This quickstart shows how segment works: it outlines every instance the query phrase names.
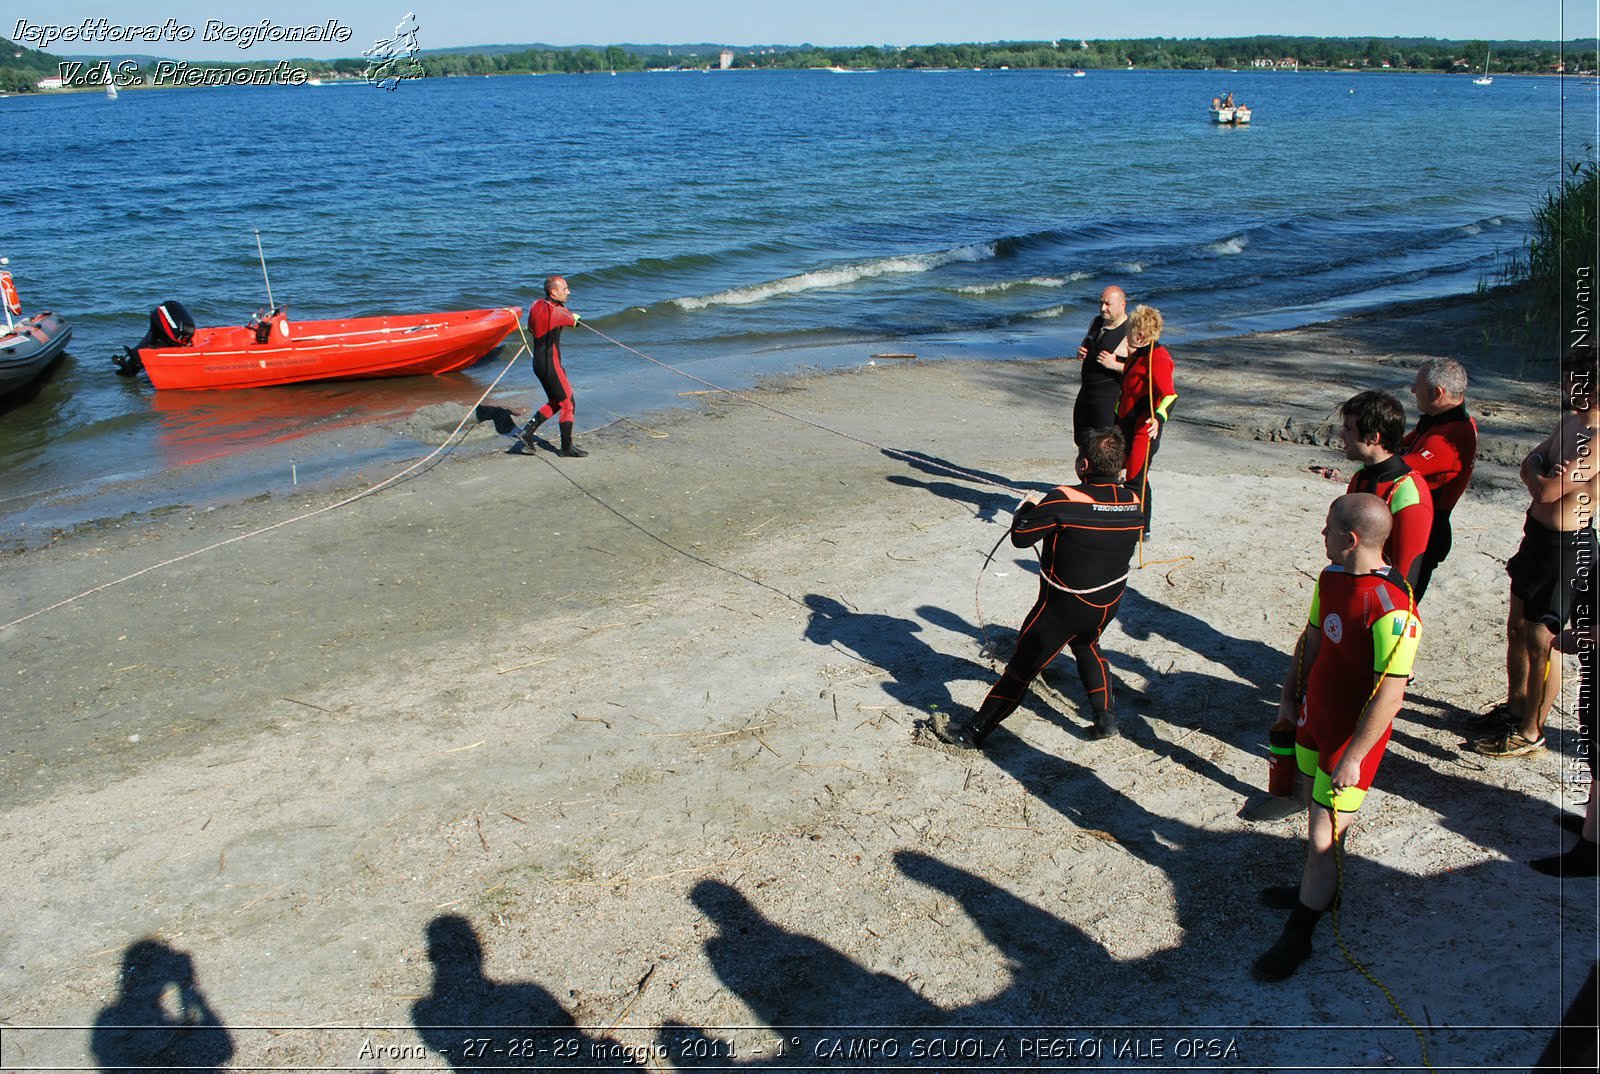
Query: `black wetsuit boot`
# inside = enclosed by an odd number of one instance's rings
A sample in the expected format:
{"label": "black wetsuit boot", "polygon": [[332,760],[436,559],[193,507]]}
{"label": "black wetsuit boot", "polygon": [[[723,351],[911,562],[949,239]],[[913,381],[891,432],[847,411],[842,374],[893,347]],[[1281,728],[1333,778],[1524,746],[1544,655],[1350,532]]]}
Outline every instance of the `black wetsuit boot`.
{"label": "black wetsuit boot", "polygon": [[547,419],[536,414],[528,423],[519,434],[519,438],[526,450],[531,453],[536,449],[535,433],[542,423]]}
{"label": "black wetsuit boot", "polygon": [[576,458],[587,457],[589,453],[585,450],[576,446],[573,442],[573,422],[561,422],[560,426],[562,446],[559,452],[561,457]]}
{"label": "black wetsuit boot", "polygon": [[964,723],[948,718],[935,718],[931,725],[935,736],[948,744],[968,749],[979,749],[987,735],[1016,707],[1015,703],[996,698],[991,695],[984,703],[970,721]]}
{"label": "black wetsuit boot", "polygon": [[1094,723],[1088,734],[1093,739],[1107,739],[1117,737],[1119,733],[1115,712],[1109,709],[1093,709]]}
{"label": "black wetsuit boot", "polygon": [[1297,901],[1276,943],[1257,959],[1252,968],[1252,976],[1262,982],[1280,982],[1288,979],[1313,952],[1311,936],[1324,911],[1312,909]]}

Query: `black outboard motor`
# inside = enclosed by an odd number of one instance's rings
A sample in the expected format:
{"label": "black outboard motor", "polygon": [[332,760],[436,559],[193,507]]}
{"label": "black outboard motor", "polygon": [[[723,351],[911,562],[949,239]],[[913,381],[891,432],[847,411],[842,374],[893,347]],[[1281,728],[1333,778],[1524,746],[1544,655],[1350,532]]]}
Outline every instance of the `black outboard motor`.
{"label": "black outboard motor", "polygon": [[133,348],[124,347],[124,354],[112,356],[119,375],[128,376],[136,375],[142,367],[138,351],[147,348],[166,348],[190,346],[196,326],[193,316],[180,301],[168,300],[155,307],[150,314],[150,326],[142,340]]}
{"label": "black outboard motor", "polygon": [[193,316],[182,303],[175,300],[168,300],[157,306],[150,314],[150,328],[138,348],[190,346],[196,326]]}

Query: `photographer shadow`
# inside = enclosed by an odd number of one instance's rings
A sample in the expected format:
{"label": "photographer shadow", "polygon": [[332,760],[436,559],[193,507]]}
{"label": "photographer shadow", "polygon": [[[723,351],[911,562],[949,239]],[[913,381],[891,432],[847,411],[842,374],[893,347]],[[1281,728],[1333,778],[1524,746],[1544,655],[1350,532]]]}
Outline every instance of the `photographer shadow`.
{"label": "photographer shadow", "polygon": [[104,1070],[185,1070],[196,1074],[222,1070],[235,1052],[232,1036],[199,989],[191,956],[153,938],[132,943],[124,952],[118,999],[98,1015],[89,1043],[96,1062]]}

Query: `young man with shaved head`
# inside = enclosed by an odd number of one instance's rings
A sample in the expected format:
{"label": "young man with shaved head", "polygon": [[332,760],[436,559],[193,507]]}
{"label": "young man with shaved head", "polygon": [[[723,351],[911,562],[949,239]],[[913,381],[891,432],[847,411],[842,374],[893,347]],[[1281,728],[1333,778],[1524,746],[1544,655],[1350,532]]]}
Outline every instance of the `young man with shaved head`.
{"label": "young man with shaved head", "polygon": [[1317,578],[1307,624],[1295,649],[1295,660],[1282,691],[1276,728],[1296,728],[1296,757],[1310,812],[1307,856],[1299,887],[1268,888],[1261,895],[1266,905],[1291,911],[1279,940],[1253,964],[1252,974],[1260,981],[1285,981],[1313,952],[1311,938],[1317,922],[1339,895],[1336,852],[1375,776],[1404,695],[1422,628],[1404,587],[1384,561],[1383,548],[1391,527],[1391,509],[1371,493],[1339,496],[1330,507],[1323,532],[1329,565]]}
{"label": "young man with shaved head", "polygon": [[547,401],[518,435],[525,452],[531,454],[536,450],[535,431],[549,418],[558,414],[561,437],[560,457],[583,458],[589,453],[572,442],[575,413],[573,394],[562,364],[559,343],[562,328],[579,324],[579,315],[567,309],[565,303],[570,293],[568,282],[558,274],[545,279],[544,296],[529,308],[528,327],[532,337],[532,363],[534,372],[547,396]]}
{"label": "young man with shaved head", "polygon": [[1100,313],[1093,320],[1077,352],[1081,365],[1081,385],[1073,410],[1074,441],[1080,448],[1088,431],[1113,426],[1128,352],[1126,341],[1128,326],[1125,294],[1122,288],[1113,285],[1105,288],[1100,295]]}

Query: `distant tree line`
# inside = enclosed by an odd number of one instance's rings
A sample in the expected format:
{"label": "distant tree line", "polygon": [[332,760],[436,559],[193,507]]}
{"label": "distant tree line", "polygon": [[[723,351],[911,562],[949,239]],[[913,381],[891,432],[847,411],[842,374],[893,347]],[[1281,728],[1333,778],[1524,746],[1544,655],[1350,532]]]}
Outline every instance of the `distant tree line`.
{"label": "distant tree line", "polygon": [[[1142,39],[918,45],[901,48],[886,46],[818,47],[809,45],[733,50],[735,68],[803,69],[817,67],[873,68],[1149,68],[1172,69],[1251,68],[1259,60],[1279,64],[1288,59],[1300,67],[1430,71],[1481,70],[1492,52],[1492,71],[1504,73],[1550,73],[1563,61],[1568,73],[1596,71],[1597,57],[1591,42],[1573,42],[1564,50],[1559,42],[1498,42],[1405,38],[1333,38],[1259,36],[1234,38]],[[702,45],[703,52],[652,53],[632,47],[560,49],[547,47],[519,51],[443,53],[423,58],[430,75],[581,72],[716,66],[720,49]]]}
{"label": "distant tree line", "polygon": [[1497,42],[1402,38],[1327,38],[1260,36],[1235,38],[1174,39],[1160,38],[1112,40],[919,45],[898,49],[873,47],[817,48],[806,46],[784,53],[738,54],[734,66],[752,67],[949,68],[1127,68],[1193,69],[1250,68],[1259,60],[1278,64],[1291,59],[1298,67],[1413,70],[1424,71],[1481,70],[1492,48],[1493,71],[1513,73],[1548,73],[1564,61],[1568,72],[1596,70],[1596,49],[1572,45],[1564,53],[1559,42]]}
{"label": "distant tree line", "polygon": [[[1425,38],[1338,38],[1255,36],[1230,38],[1076,40],[826,48],[809,45],[735,49],[732,67],[750,69],[854,68],[1063,68],[1248,69],[1265,60],[1281,66],[1287,60],[1300,68],[1479,72],[1491,56],[1493,73],[1549,73],[1564,61],[1567,73],[1595,73],[1598,59],[1591,41],[1570,42],[1564,50],[1559,42],[1460,41]],[[696,51],[652,52],[642,46],[570,47],[537,46],[427,53],[419,58],[429,77],[541,73],[576,73],[718,66],[720,47],[713,45],[690,46]],[[0,37],[0,92],[33,92],[40,79],[59,73],[60,56],[23,48]],[[296,60],[291,62],[317,77],[361,77],[368,63],[360,57],[332,61]],[[205,67],[259,67],[263,64],[205,61]]]}
{"label": "distant tree line", "polygon": [[[1570,45],[1564,52],[1559,42],[1497,42],[1402,38],[1327,38],[1259,36],[1238,38],[1148,39],[919,45],[900,48],[886,46],[818,47],[809,45],[733,50],[733,68],[798,69],[833,66],[856,69],[971,68],[1148,68],[1171,69],[1251,68],[1259,59],[1279,64],[1287,59],[1304,68],[1435,71],[1481,71],[1492,50],[1492,71],[1504,73],[1550,73],[1563,61],[1567,71],[1593,73],[1597,64],[1596,49]],[[547,47],[516,51],[440,53],[422,58],[429,75],[448,76],[506,73],[572,73],[717,66],[719,48],[699,45],[703,52],[647,52],[634,47],[560,49]]]}

